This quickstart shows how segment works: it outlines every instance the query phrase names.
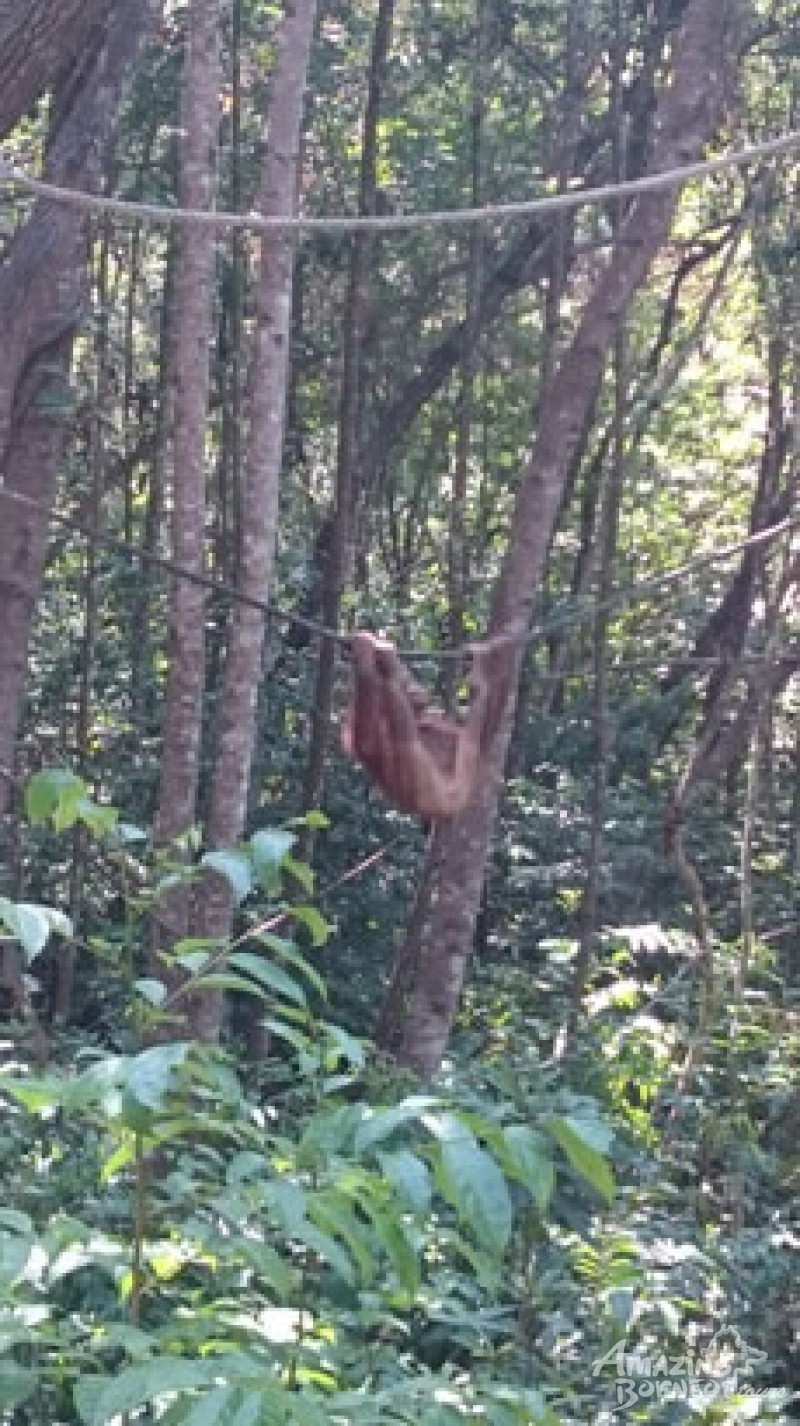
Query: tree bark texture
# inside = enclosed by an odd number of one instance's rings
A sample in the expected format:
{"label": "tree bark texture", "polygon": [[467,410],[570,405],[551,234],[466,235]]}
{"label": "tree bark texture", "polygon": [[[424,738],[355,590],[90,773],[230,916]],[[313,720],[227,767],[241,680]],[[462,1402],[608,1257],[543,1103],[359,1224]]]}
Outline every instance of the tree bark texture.
{"label": "tree bark texture", "polygon": [[[174,393],[174,418],[171,539],[172,557],[178,566],[199,575],[203,573],[206,514],[206,427],[210,378],[209,356],[212,323],[211,300],[214,277],[215,243],[213,232],[199,225],[187,225],[181,230],[176,258],[171,310],[173,322],[169,351]],[[164,846],[188,831],[195,821],[205,673],[205,590],[186,578],[173,583],[169,627],[169,660],[156,833],[157,841]],[[180,203],[186,208],[209,209],[213,200],[219,106],[220,70],[220,0],[193,0],[189,7],[181,109]],[[159,902],[154,930],[154,948],[172,943],[189,932],[189,897],[187,888],[175,887]]]}
{"label": "tree bark texture", "polygon": [[[0,273],[0,464],[0,604],[4,614],[0,629],[0,766],[12,767],[24,680],[31,617],[40,586],[47,536],[47,513],[2,499],[3,487],[49,504],[61,450],[68,404],[66,386],[73,335],[80,319],[85,295],[85,221],[77,210],[41,201],[13,243]],[[81,65],[81,82],[65,78],[63,94],[69,99],[58,106],[47,150],[46,175],[57,182],[89,186],[97,182],[100,162],[120,99],[153,7],[153,0],[128,0],[116,7],[88,71]],[[9,782],[0,779],[0,816],[7,809]]]}
{"label": "tree bark texture", "polygon": [[[531,455],[524,469],[504,563],[493,598],[489,632],[527,630],[533,600],[539,586],[570,463],[599,384],[620,320],[646,279],[660,247],[668,235],[676,194],[671,190],[641,198],[630,206],[610,259],[585,304],[577,330],[553,376]],[[515,702],[510,695],[503,729],[490,758],[483,787],[468,812],[441,828],[429,853],[434,863],[423,910],[415,919],[419,928],[414,942],[403,947],[400,954],[415,964],[414,990],[405,1003],[394,1003],[382,1017],[400,1061],[423,1073],[433,1073],[441,1063],[460,995],[471,945]],[[714,126],[726,88],[727,67],[734,43],[735,0],[691,0],[674,43],[671,82],[662,92],[656,114],[651,171],[667,169],[693,161]]]}
{"label": "tree bark texture", "polygon": [[[24,688],[31,620],[39,592],[46,553],[47,513],[64,442],[72,343],[85,295],[85,223],[78,212],[41,201],[13,244],[0,273],[0,457],[0,660],[0,813],[0,866],[5,858],[6,823],[12,802],[15,750]],[[74,75],[65,76],[48,143],[47,175],[58,182],[91,184],[97,181],[99,165],[120,99],[153,7],[152,0],[134,0],[119,6],[78,85]],[[23,1015],[28,1013],[27,998],[14,945],[5,946],[0,977]],[[3,488],[36,499],[41,509],[2,499]],[[12,11],[0,6],[0,37]]]}
{"label": "tree bark texture", "polygon": [[0,0],[0,140],[27,113],[42,94],[56,85],[60,77],[79,60],[85,68],[98,42],[102,42],[106,24],[113,10],[134,9],[119,0]]}
{"label": "tree bark texture", "polygon": [[[262,236],[253,355],[249,393],[249,440],[244,478],[242,544],[239,589],[248,597],[265,600],[271,587],[276,547],[290,336],[294,243],[290,236],[274,233]],[[238,603],[231,615],[207,835],[212,847],[231,845],[242,836],[246,814],[249,779],[255,741],[257,694],[261,675],[265,622],[262,610]],[[298,160],[306,81],[315,19],[315,0],[289,0],[270,88],[270,104],[265,129],[266,153],[260,208],[265,215],[290,215],[295,211]],[[203,934],[224,935],[230,924],[230,898],[226,884],[215,875],[203,883],[198,899],[198,928]]]}
{"label": "tree bark texture", "polygon": [[[323,596],[323,622],[329,627],[337,627],[349,561],[348,550],[358,492],[358,477],[360,472],[362,397],[362,352],[366,309],[370,290],[375,239],[371,233],[356,232],[352,237],[344,320],[342,375],[339,405],[336,478],[331,542],[326,562]],[[364,216],[376,212],[377,188],[378,125],[388,54],[391,41],[394,0],[380,0],[373,38],[364,120],[359,185],[359,213]],[[316,683],[309,754],[302,799],[302,811],[309,811],[319,799],[330,732],[334,690],[335,644],[325,639],[321,649]]]}

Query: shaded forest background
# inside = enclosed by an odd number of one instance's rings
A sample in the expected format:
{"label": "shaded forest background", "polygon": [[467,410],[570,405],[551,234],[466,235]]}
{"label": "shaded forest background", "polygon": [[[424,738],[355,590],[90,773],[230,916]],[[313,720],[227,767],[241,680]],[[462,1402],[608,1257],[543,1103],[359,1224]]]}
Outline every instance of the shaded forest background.
{"label": "shaded forest background", "polygon": [[[602,1419],[590,1362],[617,1337],[700,1345],[733,1326],[763,1354],[761,1419],[789,1420],[798,1362],[797,1219],[800,764],[797,609],[800,446],[800,253],[796,148],[632,195],[613,186],[798,130],[800,15],[781,0],[529,0],[354,4],[220,0],[0,0],[0,917],[9,1207],[6,1235],[41,1245],[53,1208],[78,1217],[89,1167],[30,1191],[42,1111],[60,1115],[69,1163],[85,1115],[107,1180],[138,1203],[128,1237],[100,1197],[92,1212],[133,1264],[121,1315],[150,1341],[114,1340],[130,1372],[149,1361],[153,1375],[118,1398],[82,1387],[72,1310],[116,1316],[92,1282],[54,1310],[62,1332],[24,1354],[12,1333],[1,1421],[106,1422],[166,1402],[168,1422],[454,1420],[473,1407],[495,1422]],[[487,630],[524,630],[515,685],[480,793],[467,813],[432,831],[393,811],[337,746],[348,678],[341,635],[364,625],[392,636],[446,710],[464,703],[458,649]],[[312,1196],[301,1214],[274,1196],[233,1205],[226,1292],[265,1274],[264,1301],[332,1323],[348,1345],[321,1388],[308,1342],[269,1347],[280,1394],[257,1375],[170,1377],[204,1339],[170,1339],[166,1326],[198,1302],[146,1262],[160,1221],[178,1236],[188,1193],[204,1252],[219,1229],[194,1115],[212,1139],[232,1120],[248,1154],[253,1119],[269,1101],[286,1137],[264,1149],[269,1176]],[[464,222],[261,228],[252,216],[392,218],[528,201],[604,185],[599,201]],[[241,224],[166,221],[164,212],[95,207],[33,192],[24,176],[134,204],[251,215]],[[731,1392],[725,1415],[642,1396],[640,1420],[737,1419]],[[347,1175],[385,1138],[393,1151],[370,1163],[369,1238]],[[250,1212],[268,1220],[282,1271],[246,1251]],[[76,1088],[90,1062],[115,1082],[123,1109]],[[442,1100],[435,1130],[413,1088],[419,1075]],[[379,1302],[369,1269],[385,1255],[396,1279]],[[434,1147],[393,1142],[419,1119]],[[76,1356],[62,1381],[54,1363],[69,1336]],[[220,1338],[231,1331],[219,1291],[211,1315]],[[11,1271],[6,1309],[14,1317],[21,1278]],[[448,1212],[474,1245],[448,1238]],[[462,1399],[442,1404],[440,1372]],[[283,1272],[302,1265],[307,1296]]]}

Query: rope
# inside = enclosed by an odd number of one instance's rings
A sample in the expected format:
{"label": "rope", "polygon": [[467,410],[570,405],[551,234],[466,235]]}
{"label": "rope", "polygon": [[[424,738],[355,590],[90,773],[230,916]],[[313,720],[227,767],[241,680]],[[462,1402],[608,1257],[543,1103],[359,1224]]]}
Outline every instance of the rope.
{"label": "rope", "polygon": [[[322,638],[344,645],[349,642],[349,634],[332,628],[278,605],[248,594],[214,578],[185,568],[164,556],[93,529],[74,517],[54,511],[44,502],[0,485],[0,498],[39,511],[63,527],[78,533],[89,542],[162,570],[176,578],[198,585],[232,602],[256,609],[268,619],[295,624]],[[532,642],[547,634],[595,617],[598,610],[610,611],[645,598],[652,592],[672,586],[699,570],[716,563],[722,563],[749,549],[769,543],[783,534],[800,526],[800,513],[731,543],[702,553],[670,571],[617,589],[604,601],[580,601],[572,610],[565,610],[533,625],[525,637],[525,642]],[[464,659],[464,648],[451,648],[428,653],[415,649],[397,649],[404,662],[441,662]],[[675,661],[681,661],[681,655],[675,654]]]}
{"label": "rope", "polygon": [[730,544],[700,554],[664,574],[655,575],[631,585],[618,587],[606,601],[589,600],[576,602],[576,608],[557,613],[532,626],[530,633],[531,639],[564,629],[594,617],[597,612],[610,612],[628,603],[638,602],[654,591],[669,587],[710,564],[724,561],[748,550],[769,542],[786,532],[800,526],[800,512]]}
{"label": "rope", "polygon": [[294,623],[321,637],[345,644],[348,637],[318,622],[249,594],[214,578],[179,565],[165,556],[89,527],[76,518],[53,510],[45,503],[0,485],[0,498],[42,512],[58,524],[79,534],[88,541],[129,558],[139,560],[175,577],[204,588],[233,602],[255,609],[274,620]]}
{"label": "rope", "polygon": [[776,137],[713,157],[648,175],[589,188],[569,190],[521,201],[415,214],[312,217],[225,212],[131,201],[71,188],[34,177],[0,154],[0,186],[15,186],[43,198],[87,211],[170,225],[181,223],[209,227],[216,231],[237,230],[306,234],[318,232],[345,233],[364,231],[397,232],[437,226],[479,224],[550,214],[677,187],[689,180],[785,154],[800,147],[800,131],[793,130]]}

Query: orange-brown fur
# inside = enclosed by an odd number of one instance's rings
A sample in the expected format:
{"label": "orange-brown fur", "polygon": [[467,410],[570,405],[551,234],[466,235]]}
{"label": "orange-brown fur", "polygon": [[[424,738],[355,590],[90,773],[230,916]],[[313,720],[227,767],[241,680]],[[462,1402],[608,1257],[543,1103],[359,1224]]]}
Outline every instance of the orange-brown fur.
{"label": "orange-brown fur", "polygon": [[471,646],[470,705],[465,721],[456,723],[430,704],[427,692],[411,677],[391,643],[361,630],[350,639],[353,673],[353,691],[341,734],[343,751],[359,761],[392,804],[429,822],[450,817],[464,810],[475,794],[486,754],[497,732],[507,698],[513,663],[514,641],[504,636]]}

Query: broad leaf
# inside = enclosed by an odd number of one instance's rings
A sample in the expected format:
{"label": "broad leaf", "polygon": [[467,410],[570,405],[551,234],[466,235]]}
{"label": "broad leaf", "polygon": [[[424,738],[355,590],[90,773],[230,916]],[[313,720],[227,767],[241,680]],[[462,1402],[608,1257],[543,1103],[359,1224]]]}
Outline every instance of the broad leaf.
{"label": "broad leaf", "polygon": [[546,1122],[545,1127],[562,1148],[574,1171],[598,1191],[607,1202],[612,1202],[616,1191],[612,1169],[595,1145],[601,1134],[607,1133],[602,1125],[584,1122],[570,1116],[555,1116]]}
{"label": "broad leaf", "polygon": [[506,1174],[526,1187],[540,1211],[545,1211],[550,1203],[555,1183],[555,1171],[552,1158],[541,1135],[527,1125],[510,1125],[502,1128],[499,1149],[500,1160]]}
{"label": "broad leaf", "polygon": [[276,966],[265,958],[249,952],[235,952],[230,955],[227,963],[232,970],[240,972],[250,977],[263,987],[303,1008],[307,1005],[305,992],[295,979],[280,967]]}
{"label": "broad leaf", "polygon": [[0,1411],[5,1419],[9,1419],[7,1414],[12,1412],[32,1396],[39,1384],[39,1374],[23,1367],[10,1360],[0,1362]]}
{"label": "broad leaf", "polygon": [[68,918],[52,908],[28,903],[15,902],[0,896],[0,922],[20,943],[25,952],[27,965],[33,962],[45,947],[52,932],[67,936],[71,935],[72,927]]}
{"label": "broad leaf", "polygon": [[217,873],[227,881],[237,903],[243,902],[253,889],[253,876],[251,864],[246,855],[231,849],[222,849],[206,853],[201,859],[201,865]]}
{"label": "broad leaf", "polygon": [[424,1213],[429,1207],[433,1191],[430,1174],[427,1165],[418,1157],[409,1150],[401,1149],[393,1152],[381,1151],[377,1157],[383,1174],[399,1196],[415,1213]]}
{"label": "broad leaf", "polygon": [[363,1119],[356,1136],[356,1149],[360,1152],[388,1138],[399,1129],[422,1118],[427,1123],[427,1113],[439,1103],[434,1097],[425,1095],[415,1095],[408,1097],[396,1105],[369,1111]]}
{"label": "broad leaf", "polygon": [[63,802],[75,804],[86,792],[86,785],[83,780],[67,768],[54,768],[43,770],[34,774],[27,783],[25,794],[25,806],[28,819],[35,824],[45,822]]}
{"label": "broad leaf", "polygon": [[274,895],[281,889],[281,865],[297,839],[295,834],[282,829],[262,829],[252,836],[249,842],[255,879],[265,892]]}
{"label": "broad leaf", "polygon": [[440,1143],[440,1160],[436,1175],[438,1185],[443,1195],[456,1210],[463,1222],[471,1228],[478,1243],[499,1257],[508,1243],[512,1226],[512,1205],[506,1182],[496,1162],[477,1142],[465,1124],[454,1120],[457,1131],[442,1137]]}
{"label": "broad leaf", "polygon": [[126,1087],[137,1103],[146,1108],[156,1111],[162,1108],[169,1092],[174,1086],[174,1071],[185,1062],[189,1049],[189,1043],[179,1042],[151,1047],[131,1059],[125,1079]]}
{"label": "broad leaf", "polygon": [[107,1426],[112,1420],[170,1393],[205,1386],[216,1376],[222,1376],[221,1366],[211,1361],[204,1362],[177,1357],[160,1357],[136,1364],[110,1377],[84,1378],[77,1384],[74,1393],[75,1403],[85,1426]]}

